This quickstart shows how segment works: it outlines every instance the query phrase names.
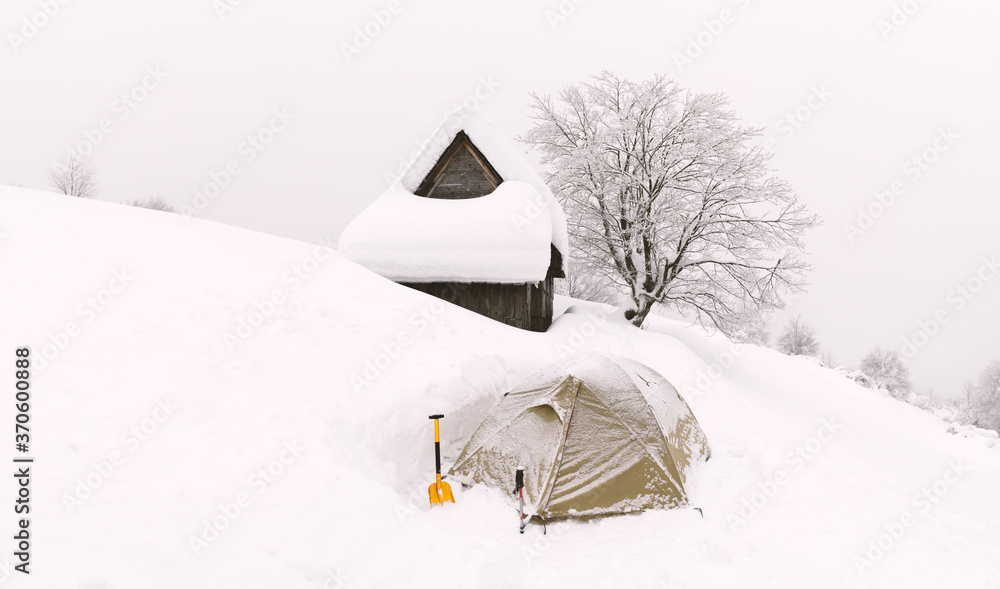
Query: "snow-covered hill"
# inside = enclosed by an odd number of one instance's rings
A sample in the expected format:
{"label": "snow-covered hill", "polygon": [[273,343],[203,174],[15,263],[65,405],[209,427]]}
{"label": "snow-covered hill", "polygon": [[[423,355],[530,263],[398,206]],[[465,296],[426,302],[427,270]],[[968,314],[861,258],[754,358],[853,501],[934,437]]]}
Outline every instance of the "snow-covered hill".
{"label": "snow-covered hill", "polygon": [[[328,249],[181,216],[0,186],[0,355],[12,383],[15,347],[31,346],[33,358],[31,579],[4,569],[0,581],[11,586],[100,588],[305,587],[1000,587],[1000,446],[994,438],[950,435],[947,423],[808,362],[754,346],[741,346],[659,317],[644,332],[608,319],[593,305],[578,305],[543,335],[509,328],[382,279]],[[689,492],[705,518],[692,509],[559,523],[518,534],[517,516],[501,494],[483,488],[457,489],[457,504],[429,509],[425,490],[433,478],[432,430],[427,414],[441,412],[446,464],[507,387],[547,362],[583,349],[607,350],[641,360],[661,372],[682,391],[710,439],[714,456],[696,472]],[[2,403],[1,418],[13,428],[13,400]],[[9,509],[0,526],[13,536],[15,517]],[[15,481],[8,475],[4,493],[13,502]],[[2,554],[14,565],[12,540]]]}

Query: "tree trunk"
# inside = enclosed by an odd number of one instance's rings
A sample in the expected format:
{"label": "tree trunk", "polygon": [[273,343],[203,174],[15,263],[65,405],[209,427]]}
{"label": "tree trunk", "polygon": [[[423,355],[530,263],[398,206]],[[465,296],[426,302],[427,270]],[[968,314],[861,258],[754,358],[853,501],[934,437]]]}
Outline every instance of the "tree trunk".
{"label": "tree trunk", "polygon": [[642,324],[649,313],[655,301],[651,297],[641,294],[636,302],[636,310],[634,315],[629,319],[634,326],[641,328]]}

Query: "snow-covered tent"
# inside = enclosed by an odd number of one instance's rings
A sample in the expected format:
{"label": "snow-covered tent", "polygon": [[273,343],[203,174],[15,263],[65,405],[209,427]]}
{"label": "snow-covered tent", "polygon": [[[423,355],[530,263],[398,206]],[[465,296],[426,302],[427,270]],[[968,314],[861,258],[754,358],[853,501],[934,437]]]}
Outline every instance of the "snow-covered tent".
{"label": "snow-covered tent", "polygon": [[685,486],[691,464],[709,458],[708,442],[692,412],[673,386],[652,368],[625,358],[588,354],[550,365],[526,378],[500,400],[469,440],[450,471],[460,481],[482,483],[508,491],[513,488],[517,466],[525,467],[526,512],[546,518],[615,514],[655,508],[670,508],[689,504]]}
{"label": "snow-covered tent", "polygon": [[339,241],[340,251],[349,259],[385,277],[514,326],[544,332],[552,321],[553,279],[565,277],[563,264],[568,250],[566,219],[557,201],[520,152],[493,123],[477,112],[462,108],[448,117],[426,142],[400,178],[345,229]]}

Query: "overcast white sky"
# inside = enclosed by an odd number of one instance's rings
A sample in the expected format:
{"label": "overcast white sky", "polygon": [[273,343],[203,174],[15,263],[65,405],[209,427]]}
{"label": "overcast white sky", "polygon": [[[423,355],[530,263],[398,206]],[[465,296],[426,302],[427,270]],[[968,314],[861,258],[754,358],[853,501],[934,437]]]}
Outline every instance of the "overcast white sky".
{"label": "overcast white sky", "polygon": [[[175,0],[152,5],[121,0],[5,0],[0,12],[0,182],[47,189],[46,170],[90,134],[100,178],[99,199],[116,202],[159,194],[178,207],[192,204],[195,194],[236,159],[240,171],[201,213],[204,218],[307,241],[333,238],[387,186],[387,179],[451,108],[479,90],[482,110],[515,137],[529,128],[527,92],[550,93],[606,68],[636,80],[663,71],[694,91],[724,91],[747,123],[764,127],[778,149],[772,165],[825,222],[807,236],[814,271],[810,290],[789,309],[816,328],[821,343],[838,361],[852,365],[877,344],[902,351],[902,341],[937,313],[948,320],[908,362],[918,388],[953,395],[1000,352],[1000,278],[975,283],[984,257],[1000,256],[1000,202],[994,178],[1000,122],[997,110],[1000,4],[988,0],[799,2],[780,0],[655,3],[605,0],[481,3],[464,1],[398,0],[396,13],[382,28],[370,23],[376,12],[385,20],[391,3],[252,0]],[[870,228],[851,242],[843,229],[897,180],[903,190]],[[262,151],[242,142],[271,123],[273,109],[284,109],[294,117]],[[348,61],[343,50],[366,25],[378,33]],[[929,165],[918,174],[905,163],[928,149]],[[705,46],[689,64],[677,62],[699,38]],[[979,291],[967,299],[952,290],[970,280]],[[797,111],[806,120],[796,128],[778,122]],[[897,29],[879,28],[880,19],[890,24],[895,8]],[[220,16],[219,6],[239,5]],[[24,18],[43,24],[33,31]]]}

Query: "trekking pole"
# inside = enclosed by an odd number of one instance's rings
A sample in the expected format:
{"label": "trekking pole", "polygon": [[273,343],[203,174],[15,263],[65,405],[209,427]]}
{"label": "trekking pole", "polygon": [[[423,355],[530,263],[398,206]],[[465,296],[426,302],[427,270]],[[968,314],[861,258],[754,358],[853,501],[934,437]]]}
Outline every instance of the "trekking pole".
{"label": "trekking pole", "polygon": [[524,500],[523,496],[524,480],[524,467],[518,466],[516,470],[515,481],[515,487],[513,493],[517,495],[519,499],[520,531],[523,535],[526,524],[524,513]]}

